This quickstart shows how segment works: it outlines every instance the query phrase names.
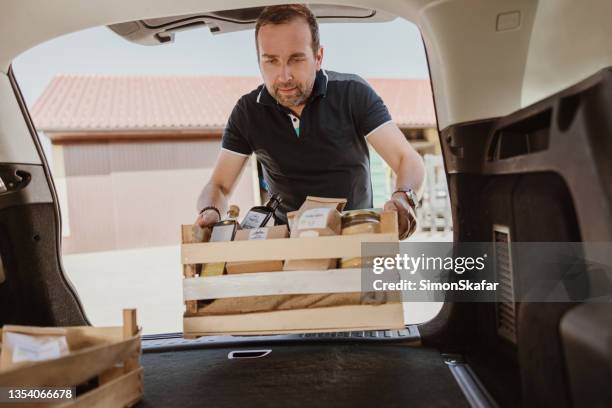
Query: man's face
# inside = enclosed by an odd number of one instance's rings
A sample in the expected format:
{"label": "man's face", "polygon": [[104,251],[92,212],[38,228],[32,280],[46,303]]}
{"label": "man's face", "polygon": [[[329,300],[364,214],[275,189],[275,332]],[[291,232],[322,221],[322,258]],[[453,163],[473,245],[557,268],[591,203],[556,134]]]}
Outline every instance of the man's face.
{"label": "man's face", "polygon": [[314,54],[311,45],[312,40],[308,23],[299,17],[289,23],[277,25],[270,24],[262,26],[258,34],[259,62],[261,72],[268,92],[282,105],[291,108],[303,105],[311,94],[317,72],[321,66],[323,54],[322,47]]}

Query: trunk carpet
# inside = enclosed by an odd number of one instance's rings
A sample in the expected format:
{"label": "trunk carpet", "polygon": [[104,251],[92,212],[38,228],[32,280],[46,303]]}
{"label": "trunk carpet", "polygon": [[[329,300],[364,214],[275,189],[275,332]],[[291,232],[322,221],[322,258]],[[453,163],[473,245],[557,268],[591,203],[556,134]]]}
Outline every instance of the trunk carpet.
{"label": "trunk carpet", "polygon": [[[342,344],[315,344],[258,346],[226,348],[212,348],[143,354],[141,363],[144,368],[145,396],[136,407],[239,407],[243,406],[262,407],[320,407],[465,407],[469,406],[453,376],[436,350],[396,345],[371,345],[360,343]],[[271,353],[263,358],[228,360],[228,353],[235,350],[250,350],[271,349]]]}

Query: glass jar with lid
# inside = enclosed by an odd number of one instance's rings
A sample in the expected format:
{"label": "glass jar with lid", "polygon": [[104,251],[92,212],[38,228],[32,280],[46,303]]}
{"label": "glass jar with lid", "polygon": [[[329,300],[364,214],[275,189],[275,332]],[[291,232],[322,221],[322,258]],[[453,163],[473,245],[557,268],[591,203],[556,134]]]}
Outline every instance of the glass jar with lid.
{"label": "glass jar with lid", "polygon": [[[380,233],[380,214],[373,210],[361,209],[363,210],[356,210],[346,211],[342,213],[342,235],[350,235],[376,233]],[[362,265],[362,257],[351,257],[349,258],[342,258],[340,261],[340,268],[360,268]]]}

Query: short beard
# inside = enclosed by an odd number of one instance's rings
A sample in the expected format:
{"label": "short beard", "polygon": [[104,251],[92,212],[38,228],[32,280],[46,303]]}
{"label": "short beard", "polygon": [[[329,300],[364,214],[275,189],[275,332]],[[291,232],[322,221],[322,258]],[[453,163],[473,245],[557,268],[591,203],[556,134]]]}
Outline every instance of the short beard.
{"label": "short beard", "polygon": [[[278,85],[273,85],[273,96],[278,103],[286,107],[292,107],[299,106],[306,103],[312,92],[314,81],[312,83],[303,85],[298,83],[290,83]],[[290,88],[295,87],[297,92],[292,95],[282,95],[278,90],[278,88]]]}

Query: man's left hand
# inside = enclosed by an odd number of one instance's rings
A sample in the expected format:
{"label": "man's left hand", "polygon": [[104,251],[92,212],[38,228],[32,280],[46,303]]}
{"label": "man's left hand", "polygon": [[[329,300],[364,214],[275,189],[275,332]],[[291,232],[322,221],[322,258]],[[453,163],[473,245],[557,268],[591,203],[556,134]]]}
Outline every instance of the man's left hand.
{"label": "man's left hand", "polygon": [[398,219],[399,239],[405,239],[414,233],[417,225],[415,209],[411,206],[405,194],[403,193],[396,193],[384,204],[384,210],[389,211],[397,211],[398,215]]}

